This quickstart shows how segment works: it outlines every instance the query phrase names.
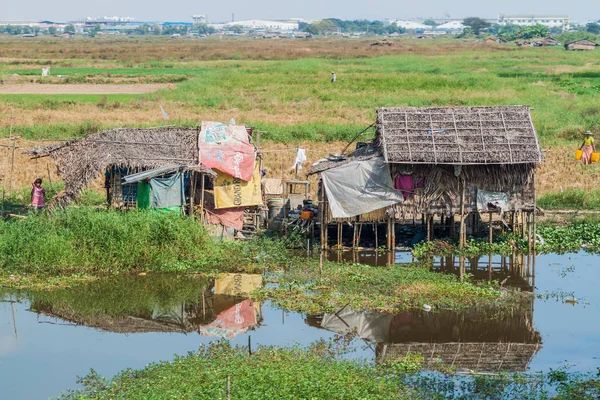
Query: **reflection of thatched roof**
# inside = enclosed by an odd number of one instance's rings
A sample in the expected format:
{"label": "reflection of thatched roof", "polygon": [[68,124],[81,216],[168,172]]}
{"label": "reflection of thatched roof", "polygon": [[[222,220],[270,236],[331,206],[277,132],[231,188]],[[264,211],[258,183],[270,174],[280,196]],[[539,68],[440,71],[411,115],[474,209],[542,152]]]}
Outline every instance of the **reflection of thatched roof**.
{"label": "reflection of thatched roof", "polygon": [[425,366],[434,368],[440,365],[451,366],[461,369],[467,369],[475,371],[494,371],[517,372],[526,370],[531,360],[542,344],[506,343],[476,343],[455,342],[453,343],[426,343],[378,344],[376,350],[378,362],[402,360],[410,353],[418,353],[423,355]]}
{"label": "reflection of thatched roof", "polygon": [[200,172],[213,174],[212,170],[199,165],[198,158],[198,130],[194,128],[161,127],[140,129],[130,128],[113,129],[91,135],[85,138],[40,148],[31,149],[30,154],[37,157],[50,156],[56,163],[60,174],[65,183],[65,192],[62,201],[69,202],[76,198],[89,182],[94,179],[109,166],[115,166],[132,169],[141,168],[156,168],[171,164],[178,164]]}
{"label": "reflection of thatched roof", "polygon": [[455,164],[463,165],[474,164],[500,164],[533,163],[541,162],[543,158],[531,118],[529,106],[502,106],[498,107],[467,107],[421,108],[408,107],[396,108],[378,108],[376,142],[388,163]]}

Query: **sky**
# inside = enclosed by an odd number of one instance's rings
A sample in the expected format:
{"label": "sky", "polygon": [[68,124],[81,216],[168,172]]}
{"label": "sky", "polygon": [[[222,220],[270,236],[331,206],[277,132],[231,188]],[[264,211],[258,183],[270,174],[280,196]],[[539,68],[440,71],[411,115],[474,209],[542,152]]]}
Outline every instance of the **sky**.
{"label": "sky", "polygon": [[210,22],[230,21],[234,12],[235,20],[256,19],[276,19],[297,18],[312,19],[331,18],[381,20],[387,18],[396,18],[407,19],[429,17],[461,19],[468,16],[477,16],[487,18],[496,18],[498,14],[568,14],[574,20],[583,22],[600,19],[600,0],[574,0],[567,2],[563,0],[505,0],[501,2],[491,2],[468,0],[431,0],[419,1],[397,0],[304,0],[297,1],[281,0],[223,0],[203,3],[197,0],[179,0],[175,1],[153,0],[111,0],[93,1],[71,0],[30,0],[26,1],[4,0],[0,12],[0,20],[48,20],[59,21],[74,20],[90,16],[129,16],[141,21],[191,21],[191,14],[205,14]]}

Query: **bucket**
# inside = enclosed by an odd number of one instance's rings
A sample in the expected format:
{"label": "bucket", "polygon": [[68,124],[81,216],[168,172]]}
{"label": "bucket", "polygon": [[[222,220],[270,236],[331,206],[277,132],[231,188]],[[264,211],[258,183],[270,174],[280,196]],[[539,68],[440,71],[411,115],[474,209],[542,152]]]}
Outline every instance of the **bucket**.
{"label": "bucket", "polygon": [[594,152],[591,155],[590,159],[592,163],[596,163],[600,161],[600,153]]}
{"label": "bucket", "polygon": [[277,218],[281,216],[284,203],[284,199],[282,198],[273,198],[267,200],[268,214],[268,218],[271,220]]}
{"label": "bucket", "polygon": [[577,151],[576,149],[576,153],[575,156],[576,160],[581,160],[582,158],[583,153],[582,150],[578,149]]}

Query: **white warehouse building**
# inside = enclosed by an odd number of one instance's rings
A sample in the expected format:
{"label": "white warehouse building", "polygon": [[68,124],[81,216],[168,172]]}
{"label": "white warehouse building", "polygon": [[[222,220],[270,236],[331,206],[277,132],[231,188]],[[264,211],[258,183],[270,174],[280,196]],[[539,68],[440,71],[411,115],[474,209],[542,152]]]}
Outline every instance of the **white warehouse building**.
{"label": "white warehouse building", "polygon": [[273,31],[297,31],[299,28],[299,21],[286,21],[264,20],[246,20],[244,21],[239,21],[229,22],[225,24],[225,28],[233,26],[240,26],[246,29],[264,30]]}
{"label": "white warehouse building", "polygon": [[560,28],[564,30],[570,29],[570,17],[567,15],[501,15],[498,16],[498,24],[502,26],[510,25],[525,26],[543,25],[549,28]]}

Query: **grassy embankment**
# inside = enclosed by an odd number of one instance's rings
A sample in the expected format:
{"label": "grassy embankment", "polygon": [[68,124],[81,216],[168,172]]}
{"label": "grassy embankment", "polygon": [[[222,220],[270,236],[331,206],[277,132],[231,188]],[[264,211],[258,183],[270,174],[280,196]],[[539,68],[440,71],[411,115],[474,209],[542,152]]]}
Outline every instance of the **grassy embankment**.
{"label": "grassy embankment", "polygon": [[[263,147],[270,148],[301,145],[309,148],[309,163],[330,152],[339,152],[346,141],[374,121],[374,106],[418,106],[530,104],[534,109],[533,118],[544,147],[549,148],[545,164],[539,169],[538,192],[544,205],[558,204],[552,196],[557,192],[569,193],[573,190],[594,190],[600,174],[598,165],[584,168],[572,159],[582,131],[600,128],[600,109],[594,102],[600,88],[600,64],[598,52],[567,52],[559,48],[517,48],[512,45],[486,45],[477,42],[453,40],[417,41],[402,39],[386,50],[371,48],[368,40],[251,41],[243,40],[170,41],[163,38],[77,40],[72,42],[46,38],[33,40],[23,47],[18,39],[2,38],[0,75],[9,80],[38,81],[40,65],[52,65],[53,73],[47,84],[62,82],[90,83],[175,82],[176,88],[143,95],[0,95],[0,121],[2,136],[8,134],[13,109],[13,133],[27,140],[63,139],[82,136],[105,128],[119,126],[143,126],[163,124],[158,106],[162,105],[174,120],[191,126],[203,119],[228,121],[230,117],[263,130]],[[273,172],[292,164],[294,154],[290,153],[266,153],[265,164]],[[560,206],[594,207],[596,203],[587,201],[571,203],[568,195]],[[16,177],[16,185],[26,186],[34,178],[31,171]],[[335,86],[329,82],[330,70],[336,70],[339,80]],[[63,80],[55,77],[59,74],[69,76]]]}
{"label": "grassy embankment", "polygon": [[250,356],[246,348],[232,348],[226,341],[208,346],[186,356],[178,357],[173,361],[152,364],[141,370],[126,369],[111,380],[106,380],[93,371],[79,381],[86,387],[82,390],[66,393],[62,398],[69,399],[192,398],[197,399],[263,399],[267,398],[288,399],[294,398],[319,399],[432,399],[437,400],[458,398],[466,400],[485,399],[516,399],[547,400],[596,399],[600,394],[600,380],[590,374],[586,375],[570,374],[560,370],[545,374],[512,375],[508,374],[457,378],[451,375],[415,375],[421,368],[418,355],[401,362],[375,365],[335,359],[336,350],[326,343],[319,342],[307,349],[293,348],[261,347]]}

